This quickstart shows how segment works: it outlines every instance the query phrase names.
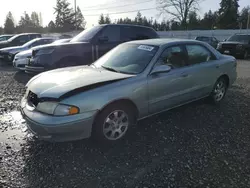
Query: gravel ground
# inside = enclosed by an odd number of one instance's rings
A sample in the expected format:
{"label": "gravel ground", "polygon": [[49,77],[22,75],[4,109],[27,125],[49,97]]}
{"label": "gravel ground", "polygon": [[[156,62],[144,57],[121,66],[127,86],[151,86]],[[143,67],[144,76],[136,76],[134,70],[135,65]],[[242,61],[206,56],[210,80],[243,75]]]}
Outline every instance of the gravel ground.
{"label": "gravel ground", "polygon": [[0,187],[32,187],[83,187],[87,188],[104,187],[132,187],[184,187],[240,187],[245,188],[250,186],[250,113],[249,109],[250,101],[250,61],[238,61],[238,80],[228,92],[226,98],[220,106],[215,106],[208,104],[204,101],[199,101],[139,122],[136,133],[127,140],[112,147],[99,146],[88,140],[53,144],[35,140],[31,135],[27,134],[25,124],[18,111],[18,104],[24,92],[24,85],[30,78],[23,73],[17,72],[10,67],[0,66]]}

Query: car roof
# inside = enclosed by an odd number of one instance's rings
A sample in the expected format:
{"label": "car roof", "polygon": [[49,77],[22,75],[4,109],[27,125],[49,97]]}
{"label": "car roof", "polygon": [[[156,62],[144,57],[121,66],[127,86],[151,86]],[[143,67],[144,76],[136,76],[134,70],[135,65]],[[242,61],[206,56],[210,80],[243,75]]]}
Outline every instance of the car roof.
{"label": "car roof", "polygon": [[245,35],[250,36],[250,34],[237,33],[234,35]]}
{"label": "car roof", "polygon": [[41,33],[18,33],[20,34],[16,34],[19,35],[41,35]]}
{"label": "car roof", "polygon": [[127,24],[102,24],[99,26],[106,26],[110,25],[117,26],[123,26],[136,27],[145,28],[150,29],[154,29],[151,27],[149,27],[141,25]]}
{"label": "car roof", "polygon": [[15,36],[12,34],[3,34],[5,35],[0,35],[0,37],[9,36]]}
{"label": "car roof", "polygon": [[195,38],[201,38],[199,37],[206,38],[213,38],[210,36],[198,36]]}
{"label": "car roof", "polygon": [[167,44],[178,43],[184,43],[188,42],[189,43],[191,42],[196,43],[200,43],[196,40],[189,39],[185,39],[171,38],[172,39],[166,38],[161,38],[157,39],[153,39],[141,40],[137,40],[128,42],[126,43],[137,44],[149,45],[158,46],[162,46]]}

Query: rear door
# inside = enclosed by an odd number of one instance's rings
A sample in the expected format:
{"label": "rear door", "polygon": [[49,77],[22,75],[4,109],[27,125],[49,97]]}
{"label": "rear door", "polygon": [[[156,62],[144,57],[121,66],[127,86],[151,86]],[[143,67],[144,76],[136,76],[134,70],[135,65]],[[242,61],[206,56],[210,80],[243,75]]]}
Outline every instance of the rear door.
{"label": "rear door", "polygon": [[120,26],[113,25],[109,25],[105,27],[104,27],[102,31],[101,31],[97,37],[96,41],[96,45],[91,47],[95,49],[92,49],[92,51],[94,50],[95,57],[93,58],[96,60],[100,58],[103,55],[115,47],[119,44],[121,43],[120,34]]}
{"label": "rear door", "polygon": [[187,74],[190,79],[192,89],[190,91],[190,97],[194,99],[202,97],[209,94],[211,92],[215,82],[218,77],[220,73],[220,64],[219,60],[217,60],[213,53],[206,47],[200,44],[186,44],[186,49],[188,56],[188,65],[186,69]]}

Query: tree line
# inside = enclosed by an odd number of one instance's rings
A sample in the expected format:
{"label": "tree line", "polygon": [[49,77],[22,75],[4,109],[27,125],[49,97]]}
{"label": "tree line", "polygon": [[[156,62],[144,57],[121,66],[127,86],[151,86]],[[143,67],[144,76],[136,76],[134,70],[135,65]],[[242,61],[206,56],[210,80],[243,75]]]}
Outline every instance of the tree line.
{"label": "tree line", "polygon": [[[198,29],[200,30],[223,29],[246,29],[250,25],[249,21],[250,15],[250,6],[245,7],[239,12],[239,7],[238,0],[221,0],[219,9],[215,11],[210,10],[201,17],[197,15],[198,4],[203,0],[157,0],[157,7],[161,15],[168,16],[168,19],[163,19],[160,23],[156,19],[144,17],[139,11],[135,18],[119,18],[112,21],[108,15],[101,14],[98,21],[98,24],[134,24],[152,27],[157,31],[178,30],[194,30]],[[67,32],[75,30],[85,30],[86,22],[79,6],[75,11],[67,0],[57,0],[56,7],[54,7],[55,21],[51,20],[47,26],[43,27],[41,14],[32,11],[31,16],[25,12],[21,17],[17,25],[15,23],[11,11],[7,14],[3,28],[0,28],[0,33],[6,33],[37,32],[43,33],[52,32]]]}

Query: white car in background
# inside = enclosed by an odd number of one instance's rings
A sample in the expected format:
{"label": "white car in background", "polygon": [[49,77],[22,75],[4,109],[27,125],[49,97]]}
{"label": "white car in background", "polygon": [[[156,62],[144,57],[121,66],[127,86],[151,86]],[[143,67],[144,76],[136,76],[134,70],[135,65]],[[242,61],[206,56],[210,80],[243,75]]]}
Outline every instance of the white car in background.
{"label": "white car in background", "polygon": [[[13,62],[13,66],[18,69],[21,70],[25,70],[25,65],[28,64],[29,59],[32,55],[32,50],[37,47],[33,47],[35,48],[32,48],[28,50],[23,51],[15,55]],[[72,39],[60,39],[55,41],[51,44],[57,44],[69,42]]]}

